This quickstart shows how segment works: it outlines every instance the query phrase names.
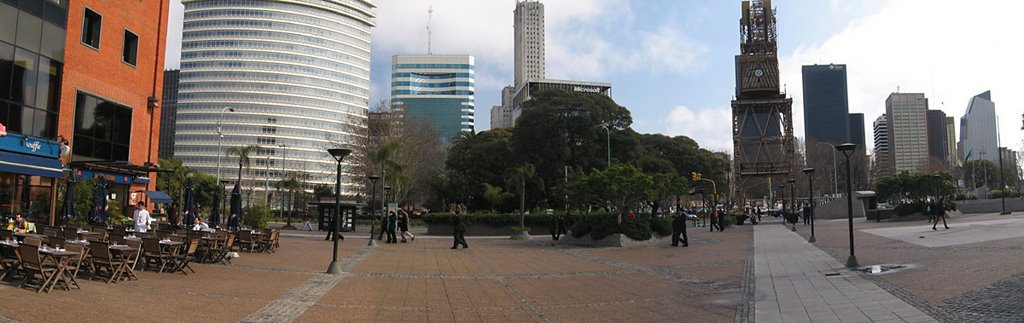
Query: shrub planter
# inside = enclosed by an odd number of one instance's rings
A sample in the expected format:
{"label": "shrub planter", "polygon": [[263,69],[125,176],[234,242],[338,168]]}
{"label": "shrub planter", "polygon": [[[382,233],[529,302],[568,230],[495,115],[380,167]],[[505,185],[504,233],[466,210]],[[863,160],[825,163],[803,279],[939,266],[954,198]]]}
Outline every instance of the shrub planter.
{"label": "shrub planter", "polygon": [[[519,225],[496,226],[487,224],[467,224],[465,236],[507,236],[513,231],[512,228]],[[453,235],[453,226],[449,223],[426,223],[427,235],[448,236]],[[548,225],[538,225],[527,224],[529,231],[540,234],[550,232]]]}
{"label": "shrub planter", "polygon": [[513,229],[513,232],[509,239],[518,240],[529,240],[530,238],[529,230],[522,231]]}
{"label": "shrub planter", "polygon": [[622,234],[615,233],[599,240],[593,240],[589,235],[578,238],[574,237],[570,234],[564,235],[560,238],[559,243],[563,244],[583,246],[608,247],[622,247],[626,248],[668,246],[671,242],[671,236],[661,236],[654,234],[651,239],[643,241],[634,240]]}

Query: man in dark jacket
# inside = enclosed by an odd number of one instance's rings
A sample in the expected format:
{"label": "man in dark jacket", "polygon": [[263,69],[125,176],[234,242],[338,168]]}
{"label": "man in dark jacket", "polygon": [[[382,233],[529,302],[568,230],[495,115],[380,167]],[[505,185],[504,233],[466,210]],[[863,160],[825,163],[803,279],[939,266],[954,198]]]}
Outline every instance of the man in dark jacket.
{"label": "man in dark jacket", "polygon": [[946,222],[945,209],[944,204],[944,200],[941,198],[935,200],[935,203],[932,208],[933,212],[936,216],[935,221],[933,224],[933,230],[937,230],[936,227],[940,219],[943,223],[946,230],[950,229]]}
{"label": "man in dark jacket", "polygon": [[386,243],[397,243],[396,227],[397,225],[397,217],[396,213],[392,211],[391,213],[390,211],[386,220],[386,227],[387,239]]}
{"label": "man in dark jacket", "polygon": [[561,235],[567,234],[567,228],[568,224],[565,215],[559,215],[554,217],[552,221],[551,228],[551,232],[553,240],[559,240]]}
{"label": "man in dark jacket", "polygon": [[[673,231],[672,240],[672,246],[678,246],[680,241],[684,247],[688,247],[688,239],[686,231],[686,215],[683,211],[678,213],[673,220],[672,227]],[[680,233],[683,236],[680,240]]]}
{"label": "man in dark jacket", "polygon": [[457,249],[460,244],[465,248],[468,248],[464,235],[466,228],[464,222],[463,216],[460,212],[456,211],[455,215],[454,224],[454,243],[452,249]]}
{"label": "man in dark jacket", "polygon": [[[325,240],[332,240],[336,223],[336,221],[335,216],[332,215],[328,217],[331,219],[328,222],[327,233],[327,237],[326,235]],[[344,238],[339,232],[338,237],[339,240],[344,240]]]}

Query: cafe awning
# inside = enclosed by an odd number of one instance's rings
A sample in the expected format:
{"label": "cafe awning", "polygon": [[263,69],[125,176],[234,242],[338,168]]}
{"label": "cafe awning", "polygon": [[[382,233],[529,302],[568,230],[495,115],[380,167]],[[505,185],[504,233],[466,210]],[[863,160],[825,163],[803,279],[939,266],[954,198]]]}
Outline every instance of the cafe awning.
{"label": "cafe awning", "polygon": [[59,159],[40,157],[0,151],[0,171],[37,176],[58,178],[62,176],[63,169]]}
{"label": "cafe awning", "polygon": [[150,197],[151,202],[156,203],[172,203],[171,197],[165,193],[160,191],[144,191],[144,193]]}

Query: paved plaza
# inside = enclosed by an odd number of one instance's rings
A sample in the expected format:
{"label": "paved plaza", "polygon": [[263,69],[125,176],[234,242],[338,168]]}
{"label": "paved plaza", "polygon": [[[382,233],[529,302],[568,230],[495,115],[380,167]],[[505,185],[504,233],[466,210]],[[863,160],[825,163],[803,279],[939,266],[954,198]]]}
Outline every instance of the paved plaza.
{"label": "paved plaza", "polygon": [[1024,268],[1024,237],[1013,231],[1024,224],[1024,217],[989,215],[950,218],[951,229],[934,231],[923,222],[855,222],[856,253],[862,266],[893,265],[901,268],[875,275],[842,268],[850,249],[846,220],[817,221],[815,244],[805,242],[811,228],[799,224],[795,232],[773,217],[758,224],[732,227],[723,232],[708,232],[706,228],[689,228],[691,242],[688,248],[661,246],[641,248],[592,248],[553,244],[549,237],[539,235],[523,242],[500,237],[470,237],[470,249],[450,250],[451,238],[419,236],[413,243],[366,247],[366,233],[349,233],[338,254],[344,274],[323,274],[330,260],[331,244],[309,233],[289,231],[282,237],[282,246],[276,254],[243,254],[230,265],[197,264],[195,275],[139,273],[140,280],[111,284],[81,279],[82,289],[39,294],[4,283],[0,284],[0,321],[51,322],[82,321],[115,321],[318,322],[322,321],[445,322],[457,321],[548,322],[1016,322],[1024,320]]}

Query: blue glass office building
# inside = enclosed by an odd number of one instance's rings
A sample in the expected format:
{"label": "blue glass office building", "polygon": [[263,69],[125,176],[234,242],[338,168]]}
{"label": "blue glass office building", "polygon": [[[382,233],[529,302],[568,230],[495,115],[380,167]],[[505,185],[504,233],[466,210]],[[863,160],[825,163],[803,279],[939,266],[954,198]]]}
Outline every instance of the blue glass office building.
{"label": "blue glass office building", "polygon": [[394,110],[404,112],[406,119],[429,123],[439,134],[444,142],[450,141],[461,132],[473,132],[475,123],[474,76],[474,57],[467,55],[397,55],[393,56],[391,103]]}

